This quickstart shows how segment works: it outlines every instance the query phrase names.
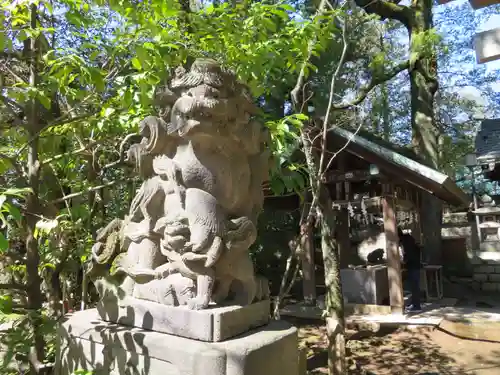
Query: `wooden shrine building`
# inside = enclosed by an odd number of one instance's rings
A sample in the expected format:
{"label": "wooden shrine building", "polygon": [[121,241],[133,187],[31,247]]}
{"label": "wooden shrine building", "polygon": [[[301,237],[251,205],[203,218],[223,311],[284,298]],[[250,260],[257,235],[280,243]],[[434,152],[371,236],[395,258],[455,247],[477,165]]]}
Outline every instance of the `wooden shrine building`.
{"label": "wooden shrine building", "polygon": [[[337,210],[338,223],[336,233],[341,261],[341,268],[345,268],[351,263],[353,254],[353,244],[356,240],[356,233],[363,233],[363,228],[354,228],[360,224],[355,216],[361,216],[365,223],[369,225],[376,221],[380,223],[383,219],[383,225],[378,225],[382,233],[385,233],[385,252],[387,267],[390,305],[394,311],[402,310],[404,303],[400,259],[398,245],[397,225],[405,221],[404,226],[410,230],[417,241],[423,242],[420,229],[419,210],[420,198],[423,190],[454,206],[468,206],[469,198],[448,176],[424,165],[412,151],[394,146],[366,132],[355,132],[342,128],[334,128],[328,131],[327,146],[330,155],[338,152],[326,174],[325,181],[329,189],[334,206]],[[314,280],[308,280],[308,275],[314,275],[314,253],[303,258],[304,298],[316,291],[311,291],[311,282],[315,284]]]}

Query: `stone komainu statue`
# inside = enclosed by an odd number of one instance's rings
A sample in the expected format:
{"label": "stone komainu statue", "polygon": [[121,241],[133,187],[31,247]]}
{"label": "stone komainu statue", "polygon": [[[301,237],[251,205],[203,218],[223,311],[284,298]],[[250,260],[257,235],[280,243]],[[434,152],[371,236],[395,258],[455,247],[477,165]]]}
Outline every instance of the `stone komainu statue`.
{"label": "stone komainu statue", "polygon": [[[255,276],[248,249],[257,237],[256,221],[263,204],[262,184],[268,177],[270,157],[269,151],[269,133],[251,117],[256,111],[248,89],[237,81],[234,74],[221,68],[214,60],[197,59],[188,72],[178,69],[170,84],[157,92],[156,103],[159,108],[159,117],[146,117],[141,123],[140,132],[143,140],[129,149],[128,159],[135,164],[144,181],[132,202],[129,213],[124,220],[116,220],[101,231],[93,250],[92,271],[101,294],[113,287],[113,293],[169,305],[187,305],[192,309],[205,309],[210,302],[221,303],[228,301],[243,305],[270,297],[266,279]],[[113,261],[112,276],[99,272]]]}

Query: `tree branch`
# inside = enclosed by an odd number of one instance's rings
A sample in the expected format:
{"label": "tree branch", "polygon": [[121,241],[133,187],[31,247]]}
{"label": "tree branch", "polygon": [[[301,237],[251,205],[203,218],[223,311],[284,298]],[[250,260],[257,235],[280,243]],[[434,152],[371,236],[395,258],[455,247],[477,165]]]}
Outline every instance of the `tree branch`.
{"label": "tree branch", "polygon": [[27,287],[24,285],[16,283],[3,283],[5,284],[0,284],[0,290],[9,290],[22,291],[26,291]]}
{"label": "tree branch", "polygon": [[391,2],[382,0],[355,0],[356,5],[362,8],[369,14],[375,14],[380,16],[382,20],[387,19],[394,19],[400,21],[406,28],[410,28],[411,22],[412,10],[406,6],[399,5],[395,2]]}
{"label": "tree branch", "polygon": [[378,85],[387,81],[391,79],[401,72],[410,68],[410,60],[405,60],[394,66],[390,70],[383,73],[379,75],[373,76],[369,83],[363,85],[355,99],[349,102],[345,103],[340,103],[332,105],[332,109],[337,110],[344,110],[349,108],[360,104],[366,97],[371,91],[374,88]]}
{"label": "tree branch", "polygon": [[19,108],[19,105],[8,98],[2,95],[0,95],[0,99],[5,105],[5,106],[14,118],[14,125],[19,126],[23,125],[22,119],[19,116],[11,106],[15,106]]}
{"label": "tree branch", "polygon": [[24,173],[21,167],[17,162],[16,158],[12,156],[7,155],[0,153],[0,159],[3,159],[9,161],[12,166],[20,176],[24,176]]}
{"label": "tree branch", "polygon": [[21,51],[11,51],[7,52],[3,51],[0,51],[0,58],[11,58],[13,57],[21,61],[22,60],[26,60],[23,56]]}
{"label": "tree branch", "polygon": [[98,143],[95,141],[90,141],[87,145],[83,146],[79,149],[60,154],[42,161],[41,166],[52,163],[53,162],[63,158],[67,156],[76,155],[81,153],[87,150],[93,146]]}
{"label": "tree branch", "polygon": [[14,72],[7,64],[8,63],[4,63],[3,66],[12,77],[19,83],[25,85],[27,84],[27,81]]}
{"label": "tree branch", "polygon": [[31,138],[24,144],[21,147],[17,152],[16,155],[19,156],[32,142],[38,138],[43,131],[49,128],[57,126],[65,125],[73,122],[82,120],[90,118],[93,114],[86,113],[82,115],[70,118],[69,119],[67,115],[63,116],[59,119],[48,124],[41,129]]}
{"label": "tree branch", "polygon": [[101,173],[106,170],[115,166],[122,164],[125,160],[125,146],[129,140],[135,137],[140,136],[136,133],[131,133],[124,137],[124,138],[120,144],[119,149],[119,159],[113,162],[109,163],[105,165],[101,168]]}
{"label": "tree branch", "polygon": [[114,180],[116,181],[111,181],[107,183],[97,186],[86,189],[82,191],[70,194],[67,195],[49,202],[49,204],[53,204],[60,203],[73,198],[78,197],[82,195],[90,192],[99,190],[106,187],[112,186],[122,181],[120,181]]}
{"label": "tree branch", "polygon": [[[327,108],[323,122],[322,131],[322,144],[318,169],[318,176],[316,176],[318,185],[317,188],[319,192],[323,178],[323,177],[330,164],[333,157],[331,159],[326,168],[324,168],[325,164],[325,153],[327,146],[327,132],[329,121],[329,117],[331,113],[333,105],[332,100],[329,100]],[[342,28],[342,37],[343,47],[341,56],[337,66],[332,76],[329,94],[329,98],[332,98],[335,92],[336,85],[336,81],[344,64],[347,54],[348,47],[347,36],[347,22],[345,19]]]}
{"label": "tree branch", "polygon": [[9,98],[2,95],[0,96],[1,100],[7,105],[13,106],[17,108],[21,111],[24,111],[25,109],[23,106],[17,103],[13,100]]}
{"label": "tree branch", "polygon": [[[293,107],[296,113],[301,113],[303,108],[304,102],[299,109],[300,93],[305,86],[306,82],[306,67],[310,60],[311,60],[313,47],[314,47],[314,40],[311,40],[309,44],[308,50],[308,54],[306,59],[303,63],[298,77],[295,85],[290,94]],[[316,12],[316,16],[319,16],[323,14],[325,10],[327,4],[327,0],[321,0],[321,1]]]}

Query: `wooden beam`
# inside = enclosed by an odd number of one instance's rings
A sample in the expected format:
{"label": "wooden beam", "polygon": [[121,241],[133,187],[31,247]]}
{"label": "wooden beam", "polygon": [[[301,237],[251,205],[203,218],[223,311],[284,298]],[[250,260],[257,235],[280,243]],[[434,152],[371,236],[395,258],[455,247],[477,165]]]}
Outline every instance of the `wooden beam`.
{"label": "wooden beam", "polygon": [[301,234],[300,238],[302,271],[303,275],[303,292],[304,302],[308,305],[315,305],[317,296],[316,293],[315,268],[315,258],[314,260],[315,251],[313,237],[313,226],[306,223],[301,226]]}
{"label": "wooden beam", "polygon": [[[363,199],[366,209],[372,212],[380,212],[380,208],[382,207],[382,201],[385,196],[376,196],[378,197],[373,197],[361,199],[343,200],[337,200],[333,202],[334,206],[340,207],[341,208],[346,207],[350,203],[353,208],[357,208],[361,207],[361,202]],[[386,195],[395,201],[394,202],[397,208],[403,211],[409,211],[414,209],[415,205],[410,201],[402,199],[398,199],[390,195]]]}
{"label": "wooden beam", "polygon": [[393,312],[398,313],[402,312],[404,307],[403,286],[402,282],[401,263],[398,246],[399,244],[399,240],[397,232],[397,228],[395,208],[394,199],[390,197],[384,197],[382,200],[382,204],[384,224],[384,229],[386,240],[386,250],[388,269],[389,293],[391,308]]}
{"label": "wooden beam", "polygon": [[369,180],[376,179],[380,179],[382,174],[373,175],[367,170],[355,170],[353,171],[345,172],[333,171],[329,171],[325,176],[323,182],[326,183],[334,183],[338,182],[351,181],[356,182]]}
{"label": "wooden beam", "polygon": [[[338,159],[337,161],[338,167],[340,172],[345,172],[346,162],[346,153],[343,152],[338,155]],[[341,182],[337,182],[336,185],[336,194],[335,198],[336,200],[340,199],[344,199],[343,192],[344,194],[344,184]]]}
{"label": "wooden beam", "polygon": [[337,213],[336,239],[338,244],[340,260],[340,268],[347,268],[349,264],[351,257],[351,244],[349,230],[349,213],[346,207],[340,209]]}

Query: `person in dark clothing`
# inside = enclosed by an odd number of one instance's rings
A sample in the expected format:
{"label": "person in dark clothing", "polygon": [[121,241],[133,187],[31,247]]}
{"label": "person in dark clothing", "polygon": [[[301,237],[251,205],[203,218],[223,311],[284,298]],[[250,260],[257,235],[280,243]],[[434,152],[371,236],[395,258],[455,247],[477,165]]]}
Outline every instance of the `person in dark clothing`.
{"label": "person in dark clothing", "polygon": [[421,311],[420,292],[420,280],[421,258],[421,253],[420,248],[413,237],[409,234],[404,234],[400,228],[398,228],[399,241],[403,251],[403,259],[407,273],[408,281],[411,293],[411,305],[408,309],[409,312],[417,312]]}

